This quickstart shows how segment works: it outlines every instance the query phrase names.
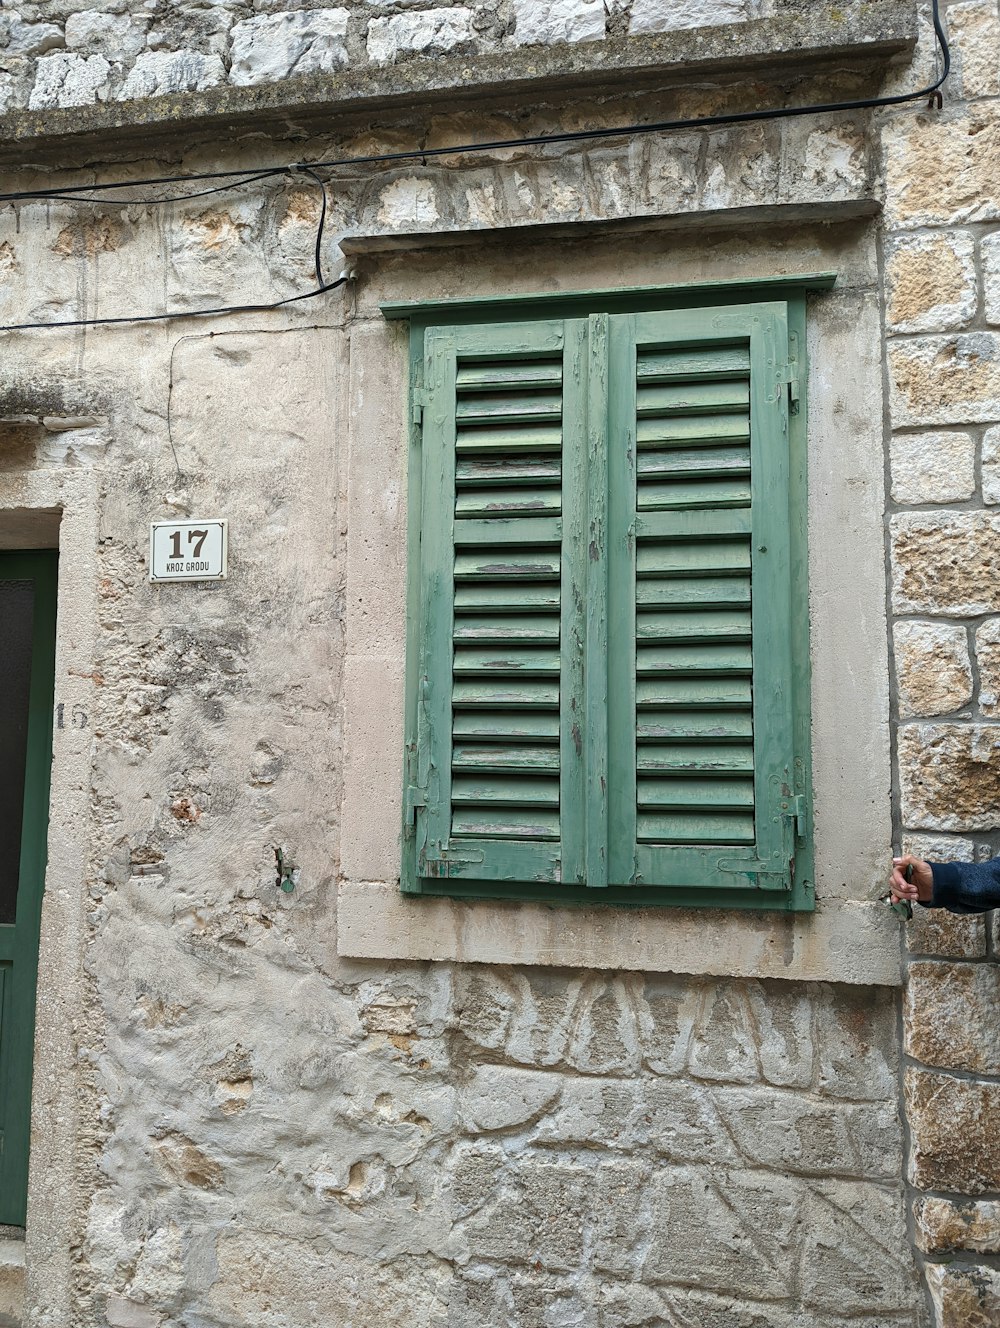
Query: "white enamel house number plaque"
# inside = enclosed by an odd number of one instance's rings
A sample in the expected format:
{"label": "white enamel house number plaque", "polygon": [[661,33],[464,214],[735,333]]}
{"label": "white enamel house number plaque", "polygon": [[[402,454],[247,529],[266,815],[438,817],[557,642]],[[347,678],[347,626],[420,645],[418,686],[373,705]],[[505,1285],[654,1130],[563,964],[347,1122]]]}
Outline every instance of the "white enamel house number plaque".
{"label": "white enamel house number plaque", "polygon": [[204,519],[200,520],[164,521],[151,523],[150,565],[150,581],[155,582],[169,582],[226,579],[228,571],[228,524],[226,519]]}

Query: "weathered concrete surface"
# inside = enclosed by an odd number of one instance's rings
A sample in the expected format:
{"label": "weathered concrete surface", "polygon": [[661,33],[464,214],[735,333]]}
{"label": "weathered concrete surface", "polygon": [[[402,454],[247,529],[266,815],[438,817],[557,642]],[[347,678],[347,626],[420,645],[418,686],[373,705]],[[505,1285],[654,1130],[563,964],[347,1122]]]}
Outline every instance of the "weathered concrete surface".
{"label": "weathered concrete surface", "polygon": [[614,909],[574,909],[566,913],[535,905],[493,906],[486,910],[451,900],[407,900],[391,885],[351,881],[341,886],[339,909],[339,953],[357,958],[457,959],[462,962],[555,963],[600,968],[640,967],[654,972],[759,974],[773,977],[898,985],[899,957],[891,952],[892,918],[873,904],[836,905],[802,921],[756,915],[712,915],[686,911],[624,913]]}

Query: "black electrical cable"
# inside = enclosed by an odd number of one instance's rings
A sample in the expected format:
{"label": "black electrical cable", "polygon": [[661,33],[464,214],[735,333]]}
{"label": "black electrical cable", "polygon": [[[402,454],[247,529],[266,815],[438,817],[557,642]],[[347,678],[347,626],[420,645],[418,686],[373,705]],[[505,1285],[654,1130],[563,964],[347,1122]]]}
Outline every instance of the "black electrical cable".
{"label": "black electrical cable", "polygon": [[332,282],[300,294],[269,303],[237,305],[187,311],[181,310],[150,315],[106,317],[36,322],[0,326],[0,332],[8,332],[49,328],[86,327],[119,324],[145,323],[251,312],[267,312],[300,301],[312,298],[333,290],[344,284],[349,278],[342,276]]}
{"label": "black electrical cable", "polygon": [[[243,177],[212,188],[194,192],[152,198],[126,199],[90,195],[83,197],[69,191],[82,188],[100,188],[104,186],[70,186],[67,191],[55,192],[44,191],[41,196],[44,201],[61,201],[69,203],[83,202],[108,205],[117,207],[162,205],[177,202],[184,202],[236,189],[259,181],[289,174],[292,168],[283,166],[261,170],[250,174],[240,173]],[[16,199],[17,195],[3,195],[0,201]],[[138,187],[113,184],[107,188]],[[178,179],[196,179],[200,177],[178,177]]]}
{"label": "black electrical cable", "polygon": [[302,172],[312,178],[320,189],[321,201],[321,208],[316,237],[314,258],[315,264],[315,273],[318,287],[323,287],[325,283],[322,270],[322,260],[321,247],[327,212],[327,189],[326,184],[312,169],[303,166],[299,168]]}
{"label": "black electrical cable", "polygon": [[322,245],[328,205],[327,184],[315,171],[349,165],[377,165],[409,160],[519,147],[592,140],[702,127],[711,127],[806,115],[898,105],[926,97],[940,101],[940,88],[950,73],[950,50],[939,14],[939,0],[932,0],[932,17],[938,50],[943,59],[941,72],[933,83],[917,91],[877,98],[702,117],[651,124],[568,132],[514,139],[340,159],[265,169],[255,174],[233,171],[156,178],[132,183],[119,182],[101,186],[77,186],[58,191],[32,191],[0,195],[0,202],[51,199],[110,203],[112,200],[81,197],[86,190],[135,188],[142,184],[161,184],[216,179],[237,181],[217,188],[175,198],[148,200],[121,200],[121,205],[181,201],[294,171],[310,176],[321,190],[321,207],[314,250],[316,285],[315,289],[271,303],[238,305],[137,316],[125,316],[33,322],[0,326],[0,332],[155,322],[250,312],[266,312],[323,294],[342,285],[347,279],[345,275],[328,284],[322,278]]}
{"label": "black electrical cable", "polygon": [[327,191],[324,182],[308,168],[301,169],[315,180],[321,191],[321,206],[316,235],[314,257],[317,286],[311,290],[270,303],[236,305],[186,311],[182,310],[149,315],[100,317],[24,323],[0,326],[0,332],[8,332],[54,328],[83,327],[143,323],[251,312],[266,312],[327,293],[343,285],[348,279],[346,274],[331,282],[324,282],[322,263],[322,247],[327,211]]}
{"label": "black electrical cable", "polygon": [[[933,25],[938,52],[943,57],[941,74],[926,87],[910,92],[879,97],[679,119],[471,143],[296,163],[286,167],[264,168],[254,178],[265,178],[292,170],[307,171],[419,161],[437,157],[598,140],[750,123],[809,115],[884,108],[927,98],[940,100],[939,90],[950,74],[951,52],[939,14],[939,0],[931,0]],[[236,181],[207,192],[218,192],[250,181],[248,171],[230,170],[155,177],[140,180],[64,187],[60,189],[19,191],[0,194],[0,203],[50,199],[111,202],[107,199],[89,199],[84,196],[97,189],[106,192],[158,185],[218,180]],[[181,195],[174,199],[127,200],[136,204],[181,201],[188,196]]]}

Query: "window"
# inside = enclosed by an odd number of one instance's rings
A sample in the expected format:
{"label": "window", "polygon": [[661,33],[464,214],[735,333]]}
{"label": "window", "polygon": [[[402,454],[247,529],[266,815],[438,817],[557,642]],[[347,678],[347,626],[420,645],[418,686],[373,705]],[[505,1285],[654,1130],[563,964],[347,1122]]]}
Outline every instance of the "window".
{"label": "window", "polygon": [[403,890],[410,893],[631,905],[672,904],[791,909],[811,908],[807,596],[804,412],[799,397],[804,339],[804,299],[783,297],[650,308],[652,296],[549,306],[544,317],[458,306],[413,319],[414,428],[410,502],[410,600]]}

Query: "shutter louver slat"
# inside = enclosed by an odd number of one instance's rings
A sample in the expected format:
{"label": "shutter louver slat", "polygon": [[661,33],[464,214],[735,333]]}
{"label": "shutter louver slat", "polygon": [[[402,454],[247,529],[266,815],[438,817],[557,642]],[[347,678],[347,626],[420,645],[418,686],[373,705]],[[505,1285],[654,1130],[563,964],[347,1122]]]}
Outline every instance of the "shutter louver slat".
{"label": "shutter louver slat", "polygon": [[455,840],[557,841],[560,835],[560,663],[562,467],[561,463],[562,355],[543,358],[460,360],[456,375],[456,464],[454,524],[454,650],[452,696],[451,833]]}
{"label": "shutter louver slat", "polygon": [[[741,845],[755,841],[755,812],[752,697],[750,490],[750,361],[747,347],[708,347],[639,351],[636,367],[637,466],[636,471],[636,832],[639,843]],[[646,681],[651,672],[663,675],[657,682]]]}

